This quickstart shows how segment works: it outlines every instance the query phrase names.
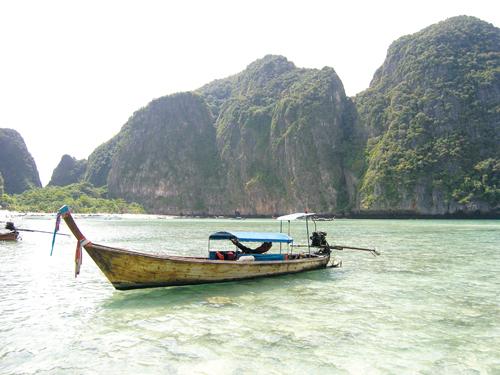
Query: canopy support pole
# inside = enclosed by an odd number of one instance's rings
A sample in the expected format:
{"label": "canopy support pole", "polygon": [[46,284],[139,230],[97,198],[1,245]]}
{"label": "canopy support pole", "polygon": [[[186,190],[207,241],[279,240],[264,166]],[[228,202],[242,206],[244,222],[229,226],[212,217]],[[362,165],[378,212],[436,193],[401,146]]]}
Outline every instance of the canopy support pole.
{"label": "canopy support pole", "polygon": [[309,231],[308,222],[308,218],[306,215],[306,225],[307,237],[307,241],[309,254],[310,256],[310,244]]}
{"label": "canopy support pole", "polygon": [[[282,233],[282,221],[280,221],[280,233]],[[280,241],[280,255],[282,252],[282,244]]]}
{"label": "canopy support pole", "polygon": [[[288,220],[288,235],[290,238],[290,222],[292,221]],[[288,244],[288,248],[290,249],[290,244]],[[293,251],[293,248],[292,249]]]}

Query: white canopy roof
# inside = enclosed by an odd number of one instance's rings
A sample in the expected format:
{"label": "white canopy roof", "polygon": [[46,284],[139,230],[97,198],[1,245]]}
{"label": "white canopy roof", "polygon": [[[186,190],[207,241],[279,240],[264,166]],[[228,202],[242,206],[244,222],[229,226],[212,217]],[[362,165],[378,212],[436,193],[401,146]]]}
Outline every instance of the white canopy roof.
{"label": "white canopy roof", "polygon": [[285,221],[289,221],[299,219],[305,217],[313,216],[317,214],[313,213],[293,213],[295,214],[291,214],[278,217],[276,220]]}

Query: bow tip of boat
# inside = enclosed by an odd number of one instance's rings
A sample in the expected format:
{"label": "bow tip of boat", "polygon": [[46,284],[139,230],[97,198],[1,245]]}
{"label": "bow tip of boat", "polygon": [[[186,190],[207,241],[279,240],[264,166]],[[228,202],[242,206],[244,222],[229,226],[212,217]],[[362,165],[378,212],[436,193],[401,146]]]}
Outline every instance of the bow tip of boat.
{"label": "bow tip of boat", "polygon": [[70,211],[70,209],[68,205],[63,205],[58,211],[59,214],[64,214]]}

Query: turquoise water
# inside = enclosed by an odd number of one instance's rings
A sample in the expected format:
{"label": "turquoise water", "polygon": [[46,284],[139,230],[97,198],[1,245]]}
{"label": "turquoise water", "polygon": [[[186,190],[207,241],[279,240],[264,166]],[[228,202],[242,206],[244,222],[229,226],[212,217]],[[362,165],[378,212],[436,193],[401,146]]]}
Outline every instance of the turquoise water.
{"label": "turquoise water", "polygon": [[[0,374],[239,374],[243,373],[292,374],[500,374],[500,221],[371,220],[338,220],[318,223],[319,229],[327,231],[330,243],[367,247],[375,246],[383,254],[376,258],[365,252],[345,251],[336,253],[343,261],[343,267],[274,278],[231,283],[116,292],[85,253],[80,276],[75,279],[73,263],[75,239],[58,237],[54,255],[49,257],[51,236],[26,232],[21,243],[0,243]],[[264,220],[116,218],[81,218],[76,221],[86,236],[94,242],[150,252],[197,255],[206,254],[208,234],[220,230],[279,230],[276,220]],[[15,221],[19,227],[51,230],[54,220],[26,217]],[[305,236],[302,222],[292,226],[292,234],[299,243]],[[62,232],[69,232],[63,223]]]}

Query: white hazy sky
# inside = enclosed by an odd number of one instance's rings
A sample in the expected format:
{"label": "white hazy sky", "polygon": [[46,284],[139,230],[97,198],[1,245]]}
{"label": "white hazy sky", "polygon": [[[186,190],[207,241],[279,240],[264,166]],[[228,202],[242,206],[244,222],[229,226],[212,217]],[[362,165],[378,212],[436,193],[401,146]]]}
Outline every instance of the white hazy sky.
{"label": "white hazy sky", "polygon": [[88,0],[84,1],[17,1],[0,0],[0,128],[12,128],[20,132],[36,162],[44,186],[49,181],[53,170],[64,153],[85,159],[99,145],[114,136],[132,114],[155,98],[176,92],[196,89],[206,83],[241,71],[251,62],[268,54],[284,55],[299,67],[316,68],[332,66],[341,78],[348,95],[353,95],[367,88],[375,70],[382,64],[389,44],[401,36],[415,32],[429,25],[456,15],[472,15],[500,27],[500,1],[472,0],[441,1],[437,0],[389,1],[322,1],[318,0],[288,1],[189,0],[163,1]]}

